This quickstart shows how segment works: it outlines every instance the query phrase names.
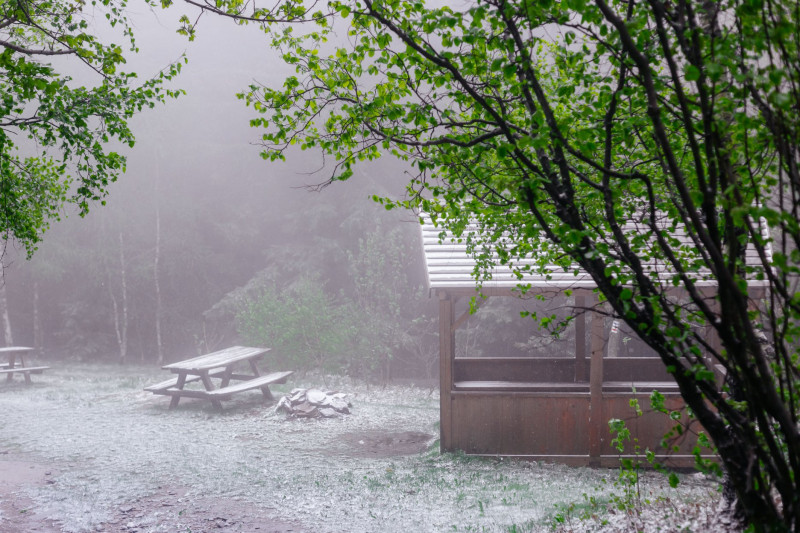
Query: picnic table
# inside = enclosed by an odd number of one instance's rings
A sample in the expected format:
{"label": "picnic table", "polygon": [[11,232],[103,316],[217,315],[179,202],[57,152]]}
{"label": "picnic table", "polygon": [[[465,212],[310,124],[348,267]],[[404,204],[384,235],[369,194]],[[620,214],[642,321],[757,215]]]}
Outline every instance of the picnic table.
{"label": "picnic table", "polygon": [[[259,388],[266,399],[274,399],[268,385],[274,383],[283,383],[294,371],[282,371],[261,375],[256,364],[257,360],[269,352],[269,348],[235,346],[194,358],[165,365],[161,367],[178,375],[173,378],[147,387],[143,390],[157,394],[171,396],[170,408],[174,408],[179,404],[181,397],[209,399],[214,407],[221,408],[221,400],[226,400],[236,393]],[[186,385],[199,380],[206,390],[184,388]],[[249,366],[250,373],[242,373],[238,371],[246,362]],[[212,377],[220,380],[219,387],[215,387]],[[231,385],[231,380],[240,382]]]}
{"label": "picnic table", "polygon": [[[25,361],[25,353],[35,350],[34,348],[21,346],[0,347],[0,354],[7,354],[8,360],[4,363],[0,363],[0,373],[7,373],[7,381],[12,381],[14,373],[23,373],[26,384],[31,384],[30,373],[40,374],[45,370],[49,368],[48,366],[26,366]],[[18,365],[17,358],[20,360]]]}

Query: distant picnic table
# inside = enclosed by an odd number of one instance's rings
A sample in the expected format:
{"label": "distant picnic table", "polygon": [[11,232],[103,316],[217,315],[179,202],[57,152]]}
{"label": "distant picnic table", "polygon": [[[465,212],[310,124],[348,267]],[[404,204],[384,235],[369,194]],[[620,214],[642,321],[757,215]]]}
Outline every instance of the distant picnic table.
{"label": "distant picnic table", "polygon": [[[221,400],[226,400],[236,393],[259,388],[266,399],[274,399],[268,384],[283,383],[294,371],[280,371],[261,375],[257,366],[257,360],[269,352],[269,348],[235,346],[190,359],[169,364],[161,367],[178,375],[173,378],[147,387],[143,390],[157,394],[171,396],[170,408],[174,408],[179,404],[181,397],[209,399],[214,407],[221,408]],[[201,381],[205,390],[185,388],[186,384]],[[249,364],[250,373],[239,373],[236,368]],[[220,379],[219,387],[216,387],[212,379]],[[231,380],[240,382],[231,385]]]}
{"label": "distant picnic table", "polygon": [[49,368],[48,366],[26,366],[25,361],[25,354],[35,349],[31,347],[19,346],[0,347],[0,358],[3,354],[7,354],[7,362],[0,363],[0,373],[7,373],[7,381],[12,381],[14,373],[23,373],[26,384],[31,384],[30,373],[40,374],[45,370]]}

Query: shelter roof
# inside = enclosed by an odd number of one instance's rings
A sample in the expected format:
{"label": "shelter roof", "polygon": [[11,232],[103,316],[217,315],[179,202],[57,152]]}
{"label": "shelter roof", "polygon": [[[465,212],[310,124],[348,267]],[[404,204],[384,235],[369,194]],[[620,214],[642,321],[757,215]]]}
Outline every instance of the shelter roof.
{"label": "shelter roof", "polygon": [[[469,291],[474,292],[477,287],[476,276],[478,262],[470,251],[468,244],[468,236],[480,231],[478,224],[472,224],[467,227],[461,237],[455,237],[451,231],[435,226],[428,214],[421,213],[421,234],[427,273],[428,285],[430,290]],[[588,273],[576,265],[566,265],[546,264],[542,259],[531,254],[521,258],[515,258],[513,265],[502,264],[497,248],[492,246],[487,249],[495,266],[480,278],[483,292],[509,292],[521,285],[529,285],[534,289],[556,290],[579,289],[592,289],[597,286]],[[675,272],[662,258],[658,258],[654,256],[641,258],[646,271],[665,285],[674,285]],[[687,259],[697,259],[697,248],[685,231],[670,231],[669,237],[672,241],[672,248]],[[750,287],[764,287],[768,283],[757,275],[762,264],[754,247],[750,245],[746,252],[746,262],[757,271],[751,274]],[[716,281],[707,268],[700,268],[692,274],[698,286],[716,286]],[[650,231],[643,223],[629,222],[624,229],[626,234],[638,233],[645,234]],[[765,222],[761,221],[762,236],[770,235]],[[771,263],[771,248],[767,246],[768,259]]]}

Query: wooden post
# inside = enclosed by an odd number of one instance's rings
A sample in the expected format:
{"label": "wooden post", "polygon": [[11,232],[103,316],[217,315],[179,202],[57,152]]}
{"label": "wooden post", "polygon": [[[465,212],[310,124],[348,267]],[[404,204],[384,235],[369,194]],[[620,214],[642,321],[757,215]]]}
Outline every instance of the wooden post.
{"label": "wooden post", "polygon": [[590,466],[600,466],[600,459],[606,422],[603,413],[603,395],[602,391],[603,379],[604,316],[595,310],[592,314],[591,335],[590,391],[591,412],[589,436]]}
{"label": "wooden post", "polygon": [[575,382],[583,382],[587,381],[586,372],[586,315],[585,309],[586,297],[582,294],[575,294],[575,305],[572,312],[576,314],[575,323]]}
{"label": "wooden post", "polygon": [[[201,379],[206,391],[210,391],[214,390],[214,386],[209,375],[209,371],[205,371],[200,374]],[[212,397],[211,400],[212,406],[219,410],[223,409],[220,400]]]}
{"label": "wooden post", "polygon": [[[185,372],[179,373],[177,382],[175,388],[182,390],[185,386],[186,378],[187,377]],[[172,409],[176,408],[178,406],[180,399],[180,395],[173,395],[170,404],[169,408]]]}
{"label": "wooden post", "polygon": [[440,451],[451,451],[452,441],[452,415],[451,394],[453,383],[453,365],[455,357],[454,303],[450,295],[442,291],[439,295],[439,335],[440,357]]}

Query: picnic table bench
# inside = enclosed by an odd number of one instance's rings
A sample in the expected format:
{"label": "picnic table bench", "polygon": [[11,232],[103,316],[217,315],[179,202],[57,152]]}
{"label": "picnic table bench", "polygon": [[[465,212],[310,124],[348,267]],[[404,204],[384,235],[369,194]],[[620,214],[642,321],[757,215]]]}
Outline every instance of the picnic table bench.
{"label": "picnic table bench", "polygon": [[[4,347],[0,348],[0,354],[5,353],[8,355],[8,361],[0,364],[0,374],[6,373],[7,377],[7,381],[12,381],[14,373],[23,373],[26,384],[31,384],[30,374],[41,374],[45,370],[49,368],[48,366],[26,366],[24,358],[25,353],[34,350],[34,348],[21,346],[13,346],[9,347]],[[17,363],[17,358],[19,358],[19,366]]]}
{"label": "picnic table bench", "polygon": [[[210,400],[214,407],[221,408],[221,400],[226,400],[236,393],[259,388],[266,399],[274,399],[268,385],[275,383],[284,383],[293,371],[274,372],[261,375],[255,361],[269,352],[269,348],[233,346],[229,348],[190,359],[166,365],[161,367],[178,375],[173,378],[147,387],[143,390],[157,394],[171,396],[170,408],[177,407],[181,397],[190,397]],[[199,381],[203,384],[204,389],[186,389],[185,385]],[[249,365],[250,373],[241,373],[236,371],[236,367],[245,363]],[[221,380],[218,388],[213,384],[212,377]],[[231,386],[230,381],[240,381]]]}

